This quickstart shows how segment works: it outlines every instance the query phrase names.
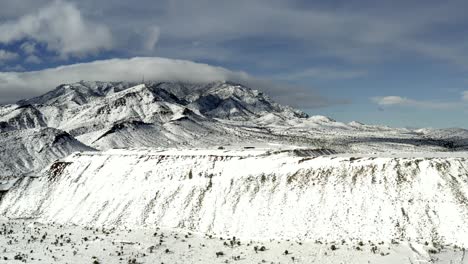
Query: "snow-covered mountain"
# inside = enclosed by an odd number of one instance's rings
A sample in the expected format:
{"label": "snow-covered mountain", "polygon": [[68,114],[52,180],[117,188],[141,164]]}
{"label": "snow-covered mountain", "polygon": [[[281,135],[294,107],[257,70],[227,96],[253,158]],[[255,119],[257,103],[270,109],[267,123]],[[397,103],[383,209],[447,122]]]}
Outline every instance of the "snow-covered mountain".
{"label": "snow-covered mountain", "polygon": [[76,151],[89,151],[94,149],[81,143],[66,132],[52,128],[36,128],[22,130],[5,132],[0,134],[0,180],[5,179],[18,177],[24,174],[30,174],[45,167],[55,160],[65,157]]}
{"label": "snow-covered mountain", "polygon": [[[74,151],[89,150],[93,148],[101,149],[143,147],[162,147],[192,145],[218,145],[227,144],[237,141],[261,141],[265,138],[280,141],[281,139],[267,134],[260,128],[239,129],[238,125],[227,125],[216,119],[231,120],[238,122],[245,122],[269,113],[274,113],[283,117],[307,117],[304,113],[278,104],[259,92],[237,84],[222,82],[206,84],[163,83],[149,82],[144,84],[97,82],[80,82],[61,86],[41,96],[0,107],[0,140],[2,140],[1,153],[6,156],[14,152],[19,154],[17,159],[1,159],[2,175],[14,175],[42,169],[52,159],[64,157]],[[54,133],[59,134],[66,133],[70,141],[66,150],[61,146],[50,144],[43,150],[39,147],[47,143]],[[42,131],[48,131],[42,138]]]}
{"label": "snow-covered mountain", "polygon": [[[193,144],[209,144],[211,139],[199,140],[209,134],[240,140],[245,133],[250,134],[247,130],[236,135],[229,129],[242,130],[243,122],[249,122],[271,113],[282,119],[308,117],[305,113],[276,103],[260,92],[234,83],[220,82],[207,84],[161,83],[152,82],[138,85],[127,83],[81,82],[68,85],[62,85],[43,96],[19,102],[16,106],[8,106],[3,109],[1,118],[3,131],[35,127],[52,127],[66,131],[86,144],[103,149],[122,147],[159,146]],[[235,121],[236,125],[223,124],[219,119]],[[128,140],[128,128],[137,133],[132,132],[133,141]],[[219,138],[212,141],[219,143]],[[149,129],[153,133],[146,133]],[[254,136],[253,141],[259,138]]]}
{"label": "snow-covered mountain", "polygon": [[[6,145],[0,147],[3,153],[9,153],[8,138],[13,137],[20,138],[34,132],[24,132],[28,130],[51,129],[68,133],[70,140],[74,142],[67,151],[53,150],[59,158],[71,152],[89,148],[104,150],[116,148],[167,147],[269,146],[306,147],[329,149],[338,152],[358,152],[362,153],[396,151],[450,151],[467,149],[466,130],[460,130],[456,138],[449,133],[436,130],[414,131],[406,129],[397,129],[381,126],[370,126],[355,122],[346,124],[321,116],[309,116],[303,112],[277,103],[261,92],[236,83],[226,82],[218,82],[203,84],[172,82],[148,82],[141,84],[125,82],[82,82],[61,85],[55,89],[41,96],[0,107],[0,134]],[[19,156],[33,160],[37,159],[47,161],[51,158],[42,158],[43,153],[27,151],[25,147]],[[42,168],[42,161],[33,166],[27,162],[18,162],[17,167],[26,166],[22,171],[37,170]]]}

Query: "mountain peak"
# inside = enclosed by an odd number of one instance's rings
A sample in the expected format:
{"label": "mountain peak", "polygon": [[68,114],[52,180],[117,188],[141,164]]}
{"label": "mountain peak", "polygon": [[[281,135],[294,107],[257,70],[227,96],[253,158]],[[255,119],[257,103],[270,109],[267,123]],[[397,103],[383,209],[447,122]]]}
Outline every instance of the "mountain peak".
{"label": "mountain peak", "polygon": [[[66,131],[86,143],[93,145],[97,137],[101,141],[112,142],[135,136],[130,134],[127,125],[118,130],[114,129],[116,124],[126,124],[134,122],[140,122],[147,125],[138,127],[138,130],[154,130],[163,131],[157,142],[165,138],[170,142],[180,137],[186,139],[199,137],[199,133],[227,133],[224,125],[219,124],[227,121],[256,123],[260,117],[272,114],[282,120],[294,119],[308,117],[304,112],[277,103],[260,91],[252,89],[239,83],[224,81],[205,83],[163,82],[148,81],[140,83],[134,82],[117,82],[82,81],[75,83],[63,84],[43,95],[30,99],[18,102],[18,107],[31,110],[23,111],[21,115],[4,107],[1,112],[0,121],[4,130],[9,130],[40,127],[52,127]],[[17,121],[6,117],[15,114]],[[103,135],[107,137],[118,138],[113,140],[103,139]],[[140,143],[144,145],[150,144],[149,141]],[[107,131],[116,131],[108,134]],[[14,126],[10,124],[16,122]],[[151,137],[158,134],[154,133]],[[128,145],[133,143],[124,143]]]}

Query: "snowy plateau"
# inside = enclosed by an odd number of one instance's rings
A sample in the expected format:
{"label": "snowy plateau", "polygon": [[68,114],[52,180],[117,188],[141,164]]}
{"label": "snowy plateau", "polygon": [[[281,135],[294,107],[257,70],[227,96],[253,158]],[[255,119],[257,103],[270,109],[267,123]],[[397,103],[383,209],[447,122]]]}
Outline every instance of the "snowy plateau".
{"label": "snowy plateau", "polygon": [[82,82],[62,85],[41,96],[0,107],[0,263],[358,263],[468,263],[465,251],[468,246],[468,131],[463,129],[409,129],[363,124],[358,122],[342,123],[323,116],[310,116],[299,110],[279,104],[263,93],[238,83],[220,82],[201,84],[173,82]]}

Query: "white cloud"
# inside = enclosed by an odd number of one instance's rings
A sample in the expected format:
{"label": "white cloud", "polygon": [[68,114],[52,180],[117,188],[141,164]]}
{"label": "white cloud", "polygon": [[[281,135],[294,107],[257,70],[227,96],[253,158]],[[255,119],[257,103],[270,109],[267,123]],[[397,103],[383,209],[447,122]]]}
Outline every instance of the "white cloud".
{"label": "white cloud", "polygon": [[153,26],[148,29],[145,36],[144,47],[146,51],[153,51],[156,45],[159,40],[160,35],[160,31],[159,27],[155,26]]}
{"label": "white cloud", "polygon": [[35,53],[36,51],[36,43],[32,42],[25,42],[21,44],[20,49],[25,53],[30,55]]}
{"label": "white cloud", "polygon": [[[0,43],[9,43],[26,39],[31,39],[46,44],[48,50],[55,52],[62,57],[66,57],[70,55],[77,56],[82,56],[87,54],[96,52],[102,49],[108,49],[112,47],[112,39],[110,31],[106,26],[88,21],[85,21],[80,12],[74,4],[58,0],[53,2],[49,5],[34,12],[23,16],[15,20],[0,24]],[[23,49],[27,52],[32,52],[32,48],[25,45]]]}
{"label": "white cloud", "polygon": [[462,106],[461,102],[446,102],[432,101],[416,100],[408,98],[397,96],[385,96],[383,97],[375,97],[371,98],[372,101],[380,106],[406,106],[419,108],[436,109],[442,110],[445,109],[451,109],[458,108]]}
{"label": "white cloud", "polygon": [[0,48],[0,62],[4,61],[8,61],[13,60],[17,58],[18,58],[18,54],[4,50],[1,50]]}
{"label": "white cloud", "polygon": [[238,72],[233,72],[223,68],[188,61],[146,57],[126,59],[114,59],[69,65],[37,71],[25,72],[0,72],[0,100],[2,103],[15,101],[21,99],[27,98],[41,94],[53,89],[59,85],[65,83],[73,83],[81,80],[96,81],[140,81],[144,75],[146,80],[172,81],[205,82],[229,80],[245,80],[250,78],[246,73]]}
{"label": "white cloud", "polygon": [[305,108],[311,108],[334,103],[307,90],[257,79],[243,72],[234,72],[227,69],[189,61],[152,57],[138,57],[129,59],[112,59],[52,68],[39,71],[23,72],[0,72],[0,103],[8,103],[42,94],[61,84],[77,82],[81,80],[94,81],[140,81],[144,75],[146,80],[163,81],[174,81],[203,83],[217,81],[231,81],[243,83],[255,89],[262,90],[282,103]]}
{"label": "white cloud", "polygon": [[248,74],[240,72],[233,72],[220,67],[215,67],[205,64],[196,63],[189,61],[147,57],[139,57],[130,59],[116,59],[104,60],[87,63],[82,63],[36,71],[18,73],[0,72],[0,92],[5,93],[9,90],[21,90],[39,93],[45,92],[61,84],[76,82],[81,80],[98,81],[140,81],[144,75],[146,80],[173,81],[208,82],[214,81],[249,79]]}
{"label": "white cloud", "polygon": [[398,105],[411,103],[412,100],[398,96],[387,96],[383,97],[376,97],[372,98],[372,102],[373,101],[379,105],[383,106],[394,105]]}

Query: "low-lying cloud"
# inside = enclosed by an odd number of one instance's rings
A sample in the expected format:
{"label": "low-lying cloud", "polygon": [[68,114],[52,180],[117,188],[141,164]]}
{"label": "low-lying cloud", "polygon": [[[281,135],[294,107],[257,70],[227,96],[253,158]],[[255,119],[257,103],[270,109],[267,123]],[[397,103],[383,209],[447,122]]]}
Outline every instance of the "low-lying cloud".
{"label": "low-lying cloud", "polygon": [[11,103],[21,99],[28,98],[42,94],[62,84],[76,82],[81,80],[92,81],[126,81],[137,82],[143,79],[157,81],[173,81],[199,83],[205,83],[217,81],[231,81],[238,82],[263,91],[281,103],[288,104],[296,107],[311,108],[333,104],[333,102],[305,89],[257,79],[244,72],[238,72],[215,66],[183,60],[178,60],[154,57],[138,57],[129,59],[114,59],[69,65],[37,71],[25,72],[0,72],[0,103]]}

